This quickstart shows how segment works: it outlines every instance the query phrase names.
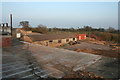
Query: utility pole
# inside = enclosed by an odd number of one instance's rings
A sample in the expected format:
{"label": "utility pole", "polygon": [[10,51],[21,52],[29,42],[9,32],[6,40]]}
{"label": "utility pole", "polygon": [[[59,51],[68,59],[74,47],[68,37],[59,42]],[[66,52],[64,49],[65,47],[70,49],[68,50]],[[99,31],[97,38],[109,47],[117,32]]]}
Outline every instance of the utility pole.
{"label": "utility pole", "polygon": [[11,27],[11,37],[12,35],[12,14],[10,14],[10,19],[11,23],[10,21]]}

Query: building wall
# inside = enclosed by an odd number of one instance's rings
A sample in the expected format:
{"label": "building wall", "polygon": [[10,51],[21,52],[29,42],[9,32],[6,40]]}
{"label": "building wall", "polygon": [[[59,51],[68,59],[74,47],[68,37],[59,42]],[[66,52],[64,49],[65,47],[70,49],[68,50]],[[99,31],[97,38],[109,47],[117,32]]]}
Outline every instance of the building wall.
{"label": "building wall", "polygon": [[[2,36],[2,42],[0,42],[1,45],[2,43],[2,47],[10,47],[12,45],[11,36]],[[1,46],[0,45],[0,47],[1,47]]]}
{"label": "building wall", "polygon": [[69,41],[73,41],[73,38],[69,38]]}
{"label": "building wall", "polygon": [[8,27],[7,32],[11,33],[11,29],[9,28]]}
{"label": "building wall", "polygon": [[0,31],[2,32],[2,27],[0,27]]}
{"label": "building wall", "polygon": [[75,38],[75,42],[76,41],[79,39]]}
{"label": "building wall", "polygon": [[[48,46],[56,47],[59,46],[64,45],[64,44],[69,42],[74,40],[72,39],[74,38],[66,38],[70,40],[67,42],[66,39],[61,39],[51,40],[39,41],[35,41],[34,43],[43,45]],[[77,39],[76,37],[74,41],[77,41]],[[61,40],[61,43],[59,43],[59,40]]]}
{"label": "building wall", "polygon": [[79,36],[79,40],[81,40],[81,36]]}
{"label": "building wall", "polygon": [[66,43],[66,39],[61,39],[62,41],[60,42],[65,43]]}
{"label": "building wall", "polygon": [[0,27],[0,31],[2,32],[2,31],[11,33],[11,28],[9,27]]}
{"label": "building wall", "polygon": [[84,39],[86,39],[86,36],[84,36]]}
{"label": "building wall", "polygon": [[58,40],[53,40],[53,43],[58,43]]}

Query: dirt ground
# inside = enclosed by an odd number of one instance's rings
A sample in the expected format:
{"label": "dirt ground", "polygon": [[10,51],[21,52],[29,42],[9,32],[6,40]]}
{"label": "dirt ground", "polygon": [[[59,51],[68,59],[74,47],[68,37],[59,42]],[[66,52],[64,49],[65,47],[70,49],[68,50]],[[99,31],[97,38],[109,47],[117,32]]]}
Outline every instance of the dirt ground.
{"label": "dirt ground", "polygon": [[72,72],[66,75],[65,78],[74,78],[89,79],[96,79],[97,78],[99,80],[99,79],[102,80],[100,79],[107,80],[112,80],[116,79],[116,80],[120,78],[119,71],[120,66],[119,65],[120,60],[116,58],[104,57],[98,61],[94,64],[93,64],[90,66],[86,67],[85,71],[83,70],[84,71],[77,70],[79,71]]}
{"label": "dirt ground", "polygon": [[93,54],[105,56],[110,57],[116,58],[120,58],[120,56],[117,55],[119,54],[118,51],[112,50],[97,50],[85,49],[75,49],[74,51],[80,52],[84,52]]}
{"label": "dirt ground", "polygon": [[104,56],[117,58],[120,57],[120,56],[117,55],[120,54],[120,49],[118,48],[116,48],[109,46],[99,44],[91,43],[85,41],[81,41],[80,44],[77,44],[68,46],[60,47],[62,48],[75,51],[80,52],[90,53],[93,54],[100,55]]}
{"label": "dirt ground", "polygon": [[[80,41],[80,44],[70,45],[59,47],[62,48],[75,51],[79,52],[83,52],[91,54],[99,55],[104,56],[103,58],[94,64],[85,69],[87,71],[79,71],[73,72],[65,76],[65,78],[83,78],[81,79],[85,78],[89,78],[93,79],[95,78],[99,79],[112,80],[115,76],[116,78],[116,79],[120,77],[119,74],[119,64],[118,64],[120,60],[119,61],[120,57],[119,55],[120,53],[120,47],[116,46],[117,44],[118,43],[114,43],[102,41],[97,41],[94,39],[92,40],[88,39],[86,40]],[[99,76],[104,76],[104,78],[102,77]]]}

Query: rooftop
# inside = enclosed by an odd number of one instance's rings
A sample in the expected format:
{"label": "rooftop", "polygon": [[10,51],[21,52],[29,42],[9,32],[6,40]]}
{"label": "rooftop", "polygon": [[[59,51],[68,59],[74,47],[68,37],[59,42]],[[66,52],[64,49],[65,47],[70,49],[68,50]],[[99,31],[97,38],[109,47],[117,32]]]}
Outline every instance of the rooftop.
{"label": "rooftop", "polygon": [[31,38],[32,41],[38,41],[49,40],[62,39],[71,38],[75,38],[76,37],[75,34],[69,33],[65,33],[63,34],[27,34],[27,36]]}

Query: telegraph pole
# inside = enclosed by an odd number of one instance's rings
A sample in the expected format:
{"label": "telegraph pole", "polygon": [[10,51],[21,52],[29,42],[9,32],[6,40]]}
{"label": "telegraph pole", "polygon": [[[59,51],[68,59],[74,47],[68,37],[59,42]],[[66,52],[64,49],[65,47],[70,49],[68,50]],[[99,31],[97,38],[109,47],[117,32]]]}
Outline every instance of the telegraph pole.
{"label": "telegraph pole", "polygon": [[11,23],[10,21],[11,27],[11,37],[12,35],[12,14],[10,14],[10,19]]}

